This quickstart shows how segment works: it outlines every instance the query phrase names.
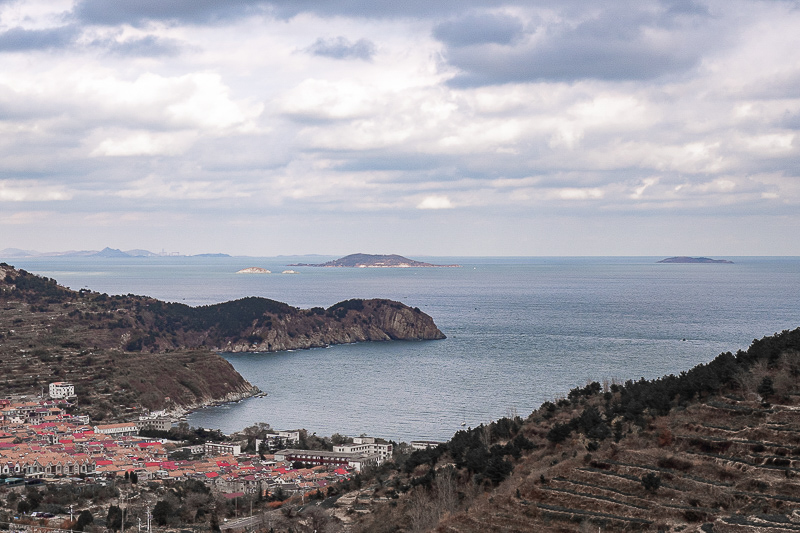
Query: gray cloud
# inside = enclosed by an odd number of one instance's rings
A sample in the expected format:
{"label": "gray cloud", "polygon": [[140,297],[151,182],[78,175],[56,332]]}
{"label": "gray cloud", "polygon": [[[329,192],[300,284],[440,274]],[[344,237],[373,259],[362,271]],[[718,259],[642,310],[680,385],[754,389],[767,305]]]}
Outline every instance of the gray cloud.
{"label": "gray cloud", "polygon": [[40,50],[64,47],[72,43],[77,33],[76,27],[68,26],[64,26],[50,29],[36,30],[28,30],[17,27],[0,34],[0,51],[15,51]]}
{"label": "gray cloud", "polygon": [[199,23],[206,23],[231,19],[254,13],[269,13],[279,18],[291,18],[301,13],[311,12],[323,16],[348,16],[378,18],[421,18],[447,16],[465,11],[474,6],[491,7],[510,3],[499,0],[439,0],[435,2],[428,0],[409,0],[405,2],[386,0],[314,0],[299,2],[295,0],[227,0],[223,2],[215,0],[80,0],[73,13],[81,21],[96,24],[113,25],[126,23],[140,25],[148,21],[165,21]]}
{"label": "gray cloud", "polygon": [[147,57],[174,56],[179,54],[182,49],[182,45],[178,40],[161,38],[153,35],[149,35],[144,37],[136,39],[131,39],[121,42],[113,39],[99,40],[92,42],[92,46],[100,47],[111,53],[126,56],[142,56]]}
{"label": "gray cloud", "polygon": [[137,26],[152,20],[195,23],[209,23],[236,18],[265,8],[267,4],[262,0],[228,0],[221,2],[214,0],[80,0],[74,10],[74,15],[81,21],[94,24],[113,25],[129,23]]}
{"label": "gray cloud", "polygon": [[576,24],[565,23],[535,28],[525,41],[513,47],[493,47],[497,40],[465,47],[467,43],[452,40],[468,34],[468,23],[452,31],[454,37],[435,30],[434,35],[448,45],[445,56],[449,64],[460,69],[461,73],[450,82],[452,86],[460,87],[544,80],[569,81],[588,78],[606,80],[648,80],[672,73],[684,71],[694,66],[711,44],[708,32],[704,32],[697,19],[707,17],[707,13],[697,9],[691,10],[687,2],[673,2],[654,13],[653,6],[642,6],[641,11],[622,5],[608,8],[597,16]]}
{"label": "gray cloud", "polygon": [[318,38],[306,51],[314,55],[328,57],[336,59],[361,59],[367,61],[371,60],[376,51],[375,43],[363,38],[353,43],[341,35],[339,37],[326,39],[322,38]]}
{"label": "gray cloud", "polygon": [[443,22],[437,25],[434,29],[433,34],[435,38],[450,46],[457,47],[488,43],[493,43],[506,45],[512,43],[523,35],[523,24],[517,17],[501,14],[470,14],[459,18]]}

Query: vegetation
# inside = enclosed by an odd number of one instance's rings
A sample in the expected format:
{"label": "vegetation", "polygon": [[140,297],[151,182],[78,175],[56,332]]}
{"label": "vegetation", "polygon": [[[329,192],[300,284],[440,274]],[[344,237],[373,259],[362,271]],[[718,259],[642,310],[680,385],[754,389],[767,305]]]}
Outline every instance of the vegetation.
{"label": "vegetation", "polygon": [[301,310],[266,298],[246,298],[214,305],[195,307],[132,295],[107,295],[86,290],[72,291],[58,285],[54,280],[37,276],[2,263],[0,267],[0,381],[7,393],[32,393],[55,379],[74,382],[83,408],[96,420],[111,421],[119,418],[129,408],[159,409],[202,404],[217,400],[236,399],[256,391],[215,351],[272,351],[371,340],[444,338],[430,317],[398,303],[385,300],[347,300],[328,309]]}

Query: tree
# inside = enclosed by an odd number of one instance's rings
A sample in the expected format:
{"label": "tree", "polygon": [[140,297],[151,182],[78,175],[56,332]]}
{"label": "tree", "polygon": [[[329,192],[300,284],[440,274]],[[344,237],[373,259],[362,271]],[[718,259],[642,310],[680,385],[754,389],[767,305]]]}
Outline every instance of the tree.
{"label": "tree", "polygon": [[757,389],[758,394],[763,398],[766,398],[775,394],[773,379],[769,376],[765,376],[759,385]]}
{"label": "tree", "polygon": [[120,507],[112,504],[109,508],[106,519],[106,525],[111,529],[120,529],[122,524],[122,511]]}
{"label": "tree", "polygon": [[153,518],[158,524],[162,526],[166,525],[170,516],[172,515],[173,511],[172,505],[168,502],[164,500],[159,500],[161,501],[157,502],[153,510]]}
{"label": "tree", "polygon": [[75,529],[79,531],[83,531],[86,526],[90,524],[94,521],[92,514],[89,510],[84,510],[80,512],[80,513],[76,522]]}

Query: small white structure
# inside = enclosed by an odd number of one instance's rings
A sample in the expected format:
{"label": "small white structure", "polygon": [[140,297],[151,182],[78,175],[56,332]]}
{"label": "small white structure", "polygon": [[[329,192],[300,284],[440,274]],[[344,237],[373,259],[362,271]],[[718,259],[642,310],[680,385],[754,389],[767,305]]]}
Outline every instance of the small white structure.
{"label": "small white structure", "polygon": [[445,444],[443,442],[435,441],[411,441],[410,444],[413,450],[424,450],[432,448],[435,448],[441,444]]}
{"label": "small white structure", "polygon": [[70,383],[64,382],[54,382],[49,384],[49,396],[54,399],[66,399],[75,397],[74,385]]}

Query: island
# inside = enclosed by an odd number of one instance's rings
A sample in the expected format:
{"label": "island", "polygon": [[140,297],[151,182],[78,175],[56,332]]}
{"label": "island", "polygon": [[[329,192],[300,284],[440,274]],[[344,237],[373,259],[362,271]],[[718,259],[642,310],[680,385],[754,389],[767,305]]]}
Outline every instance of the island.
{"label": "island", "polygon": [[288,265],[294,267],[360,268],[409,268],[413,267],[418,268],[422,267],[425,268],[437,267],[446,268],[457,268],[461,266],[456,264],[444,265],[438,265],[414,260],[395,254],[387,255],[356,253],[334,260],[318,264],[297,263]]}
{"label": "island", "polygon": [[272,271],[259,267],[250,267],[239,270],[235,273],[239,274],[270,274]]}
{"label": "island", "polygon": [[679,256],[667,258],[659,261],[657,263],[678,264],[733,264],[733,262],[728,260],[720,260],[703,257],[698,257]]}

